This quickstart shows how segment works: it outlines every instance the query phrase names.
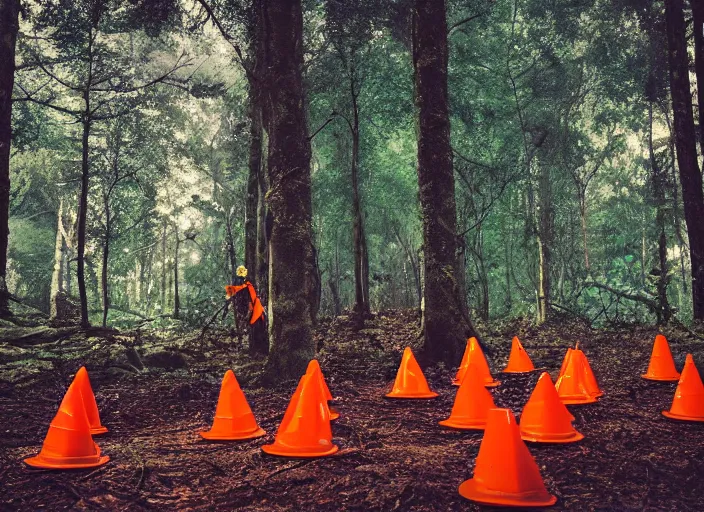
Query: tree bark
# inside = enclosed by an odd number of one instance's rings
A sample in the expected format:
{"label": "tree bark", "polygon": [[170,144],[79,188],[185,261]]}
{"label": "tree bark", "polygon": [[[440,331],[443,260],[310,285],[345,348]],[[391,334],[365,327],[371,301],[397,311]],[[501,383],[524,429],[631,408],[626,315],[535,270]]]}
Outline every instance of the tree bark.
{"label": "tree bark", "polygon": [[702,189],[702,178],[697,159],[695,130],[689,80],[687,46],[682,0],[666,0],[665,8],[668,43],[670,86],[674,118],[675,138],[680,179],[681,183],[685,218],[689,240],[692,284],[693,318],[700,321],[704,320],[704,221],[704,193]]}
{"label": "tree bark", "polygon": [[448,103],[447,74],[448,54],[445,0],[414,0],[413,55],[416,105],[418,109],[418,180],[424,244],[424,314],[423,331],[425,356],[432,362],[442,361],[451,366],[457,365],[461,358],[467,336],[475,334],[470,321],[463,314],[463,297],[459,294],[455,192]]}
{"label": "tree bark", "polygon": [[175,230],[175,242],[173,278],[174,282],[173,291],[174,289],[174,296],[173,319],[179,319],[180,315],[180,306],[179,283],[179,253],[181,241],[178,235],[178,230]]}
{"label": "tree bark", "polygon": [[306,120],[302,75],[303,57],[302,39],[303,31],[301,0],[261,0],[264,54],[266,109],[269,117],[267,123],[269,140],[267,168],[270,186],[267,196],[272,218],[270,245],[270,265],[268,307],[271,350],[265,370],[264,380],[270,382],[297,379],[304,373],[308,362],[315,356],[315,343],[311,335],[312,314],[311,301],[315,293],[315,266],[312,236],[312,209],[310,165],[311,151]]}
{"label": "tree bark", "polygon": [[82,327],[90,327],[87,295],[85,279],[85,260],[86,230],[88,199],[89,173],[89,138],[91,125],[90,116],[90,107],[89,94],[87,91],[84,96],[85,106],[85,110],[83,122],[82,147],[81,186],[79,201],[78,214],[77,241],[77,278],[79,290],[81,317],[81,323]]}
{"label": "tree bark", "polygon": [[161,257],[161,286],[160,290],[161,314],[164,314],[166,309],[166,298],[167,262],[166,250],[167,240],[167,225],[165,217],[162,221]]}
{"label": "tree bark", "polygon": [[692,9],[694,40],[695,70],[697,85],[698,111],[699,128],[700,132],[699,136],[701,153],[704,154],[704,2],[701,0],[690,0]]}
{"label": "tree bark", "polygon": [[102,316],[102,325],[105,329],[107,325],[107,319],[110,308],[108,282],[108,272],[109,254],[112,222],[109,202],[109,198],[105,197],[104,203],[105,213],[105,231],[103,240],[101,282],[103,307]]}
{"label": "tree bark", "polygon": [[9,297],[6,284],[7,254],[9,235],[10,175],[10,152],[12,129],[12,94],[14,83],[16,41],[19,25],[19,16],[20,6],[18,0],[0,0],[0,317],[5,317],[11,315],[8,302]]}
{"label": "tree bark", "polygon": [[359,163],[360,141],[358,96],[359,92],[356,85],[356,71],[353,63],[350,70],[350,93],[352,105],[352,122],[350,128],[352,139],[352,150],[351,173],[353,204],[353,235],[355,267],[354,271],[355,279],[355,300],[354,311],[360,318],[362,322],[370,315],[369,296],[369,273],[368,256],[366,246],[366,240],[359,188]]}
{"label": "tree bark", "polygon": [[248,97],[249,104],[248,113],[250,121],[249,171],[247,185],[247,193],[245,213],[245,267],[249,270],[248,278],[257,288],[257,259],[258,241],[257,237],[259,193],[259,178],[261,170],[262,150],[262,124],[257,97],[256,82],[251,76],[248,81],[249,86]]}
{"label": "tree bark", "polygon": [[64,290],[64,262],[65,258],[64,249],[65,245],[62,232],[62,219],[63,201],[60,200],[57,216],[57,229],[55,241],[54,260],[54,265],[50,290],[50,317],[52,320],[56,319],[60,311],[57,305],[57,300],[59,296]]}

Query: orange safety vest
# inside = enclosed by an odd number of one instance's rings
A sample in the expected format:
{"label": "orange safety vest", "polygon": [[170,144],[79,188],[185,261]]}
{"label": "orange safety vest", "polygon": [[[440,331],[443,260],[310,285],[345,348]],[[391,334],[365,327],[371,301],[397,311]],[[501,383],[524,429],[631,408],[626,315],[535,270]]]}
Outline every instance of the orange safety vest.
{"label": "orange safety vest", "polygon": [[253,286],[249,281],[243,284],[234,286],[232,285],[225,286],[226,292],[226,296],[228,299],[232,297],[237,293],[245,288],[248,288],[250,298],[249,309],[252,313],[250,320],[250,324],[252,325],[264,315],[264,309],[259,299]]}

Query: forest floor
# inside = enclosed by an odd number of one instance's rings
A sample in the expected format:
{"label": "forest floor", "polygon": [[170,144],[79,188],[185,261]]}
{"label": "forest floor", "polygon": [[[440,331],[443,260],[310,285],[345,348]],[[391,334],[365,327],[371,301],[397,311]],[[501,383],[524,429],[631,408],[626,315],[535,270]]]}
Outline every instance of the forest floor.
{"label": "forest floor", "polygon": [[[253,388],[262,363],[236,351],[224,333],[183,335],[171,340],[148,332],[115,333],[107,331],[68,335],[55,341],[27,344],[28,337],[17,336],[0,351],[0,510],[246,510],[250,511],[347,510],[487,510],[460,497],[456,488],[471,476],[482,433],[445,430],[436,423],[449,415],[456,388],[450,385],[453,370],[440,367],[426,369],[426,377],[441,397],[428,401],[392,401],[383,397],[393,379],[404,345],[418,346],[416,318],[408,312],[391,312],[379,315],[362,331],[353,331],[345,318],[322,322],[316,330],[321,365],[342,417],[333,423],[333,436],[341,451],[332,457],[307,460],[282,459],[263,454],[259,446],[272,441],[293,389],[293,382],[271,390]],[[645,371],[656,330],[645,326],[596,331],[578,322],[564,320],[538,328],[519,320],[482,328],[486,340],[494,350],[492,365],[495,375],[505,365],[512,335],[519,335],[537,368],[546,369],[555,379],[566,348],[579,339],[606,395],[596,404],[570,407],[584,441],[566,445],[529,445],[550,492],[559,498],[552,510],[679,511],[704,509],[704,425],[667,420],[659,412],[669,407],[677,384],[648,382],[639,377]],[[84,363],[89,370],[103,422],[111,431],[95,439],[111,462],[95,470],[61,471],[30,470],[21,460],[36,453],[73,373]],[[234,370],[267,437],[241,443],[208,443],[197,434],[211,423],[222,375],[230,366]],[[498,376],[503,384],[492,391],[497,405],[520,412],[540,374]],[[679,369],[689,351],[704,370],[704,343],[683,331],[666,331]]]}

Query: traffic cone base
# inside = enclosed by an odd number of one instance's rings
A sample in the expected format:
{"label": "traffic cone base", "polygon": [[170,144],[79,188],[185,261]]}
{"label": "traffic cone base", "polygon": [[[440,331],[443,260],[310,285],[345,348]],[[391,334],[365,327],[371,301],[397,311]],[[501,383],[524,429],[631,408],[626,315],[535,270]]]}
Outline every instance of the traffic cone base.
{"label": "traffic cone base", "polygon": [[512,347],[507,366],[503,371],[503,373],[528,373],[535,370],[535,368],[530,358],[521,343],[518,337],[514,336],[512,340]]}
{"label": "traffic cone base", "polygon": [[261,448],[266,454],[291,458],[314,458],[328,456],[336,453],[340,448],[334,444],[326,450],[320,451],[310,450],[310,451],[296,447],[291,446],[291,447],[279,443],[277,444],[263,445]]}
{"label": "traffic cone base", "polygon": [[550,443],[563,444],[575,442],[584,439],[584,435],[576,431],[572,433],[562,434],[552,434],[534,433],[521,431],[521,438],[525,441],[537,443]]}
{"label": "traffic cone base", "polygon": [[406,347],[404,351],[397,375],[391,391],[385,395],[387,398],[400,399],[430,399],[438,397],[438,393],[432,391],[429,387],[426,379],[410,348]]}
{"label": "traffic cone base", "polygon": [[479,419],[460,422],[460,421],[449,419],[437,422],[439,425],[459,430],[484,430],[486,426],[486,419]]}
{"label": "traffic cone base", "polygon": [[[501,383],[501,381],[495,380],[493,379],[492,381],[483,383],[484,387],[489,388],[493,388],[498,387]],[[461,384],[462,383],[456,380],[453,380],[452,385],[455,386],[460,386]]]}
{"label": "traffic cone base", "polygon": [[664,335],[658,334],[655,339],[647,372],[640,376],[646,380],[659,381],[678,381],[680,377],[680,372],[677,372],[668,342]]}
{"label": "traffic cone base", "polygon": [[473,479],[471,479],[462,483],[459,487],[459,493],[466,498],[481,504],[490,505],[498,505],[518,507],[543,507],[550,506],[556,503],[557,497],[550,495],[545,496],[541,493],[533,492],[524,493],[519,495],[512,494],[510,495],[500,492],[493,492],[485,488]]}
{"label": "traffic cone base", "polygon": [[640,376],[644,379],[652,381],[669,382],[676,382],[679,380],[679,376],[667,377],[663,377],[651,376],[648,374],[643,374]]}
{"label": "traffic cone base", "polygon": [[435,398],[439,396],[439,394],[435,392],[423,393],[410,393],[406,392],[402,394],[404,395],[397,394],[392,391],[384,396],[387,398],[398,399],[431,399]]}
{"label": "traffic cone base", "polygon": [[99,448],[97,456],[79,457],[48,457],[41,454],[30,458],[24,459],[25,463],[32,467],[47,469],[82,469],[98,467],[104,465],[110,460],[110,456],[100,456]]}
{"label": "traffic cone base", "polygon": [[662,411],[663,415],[671,419],[686,421],[700,422],[704,422],[704,416],[700,417],[689,416],[676,414],[669,411]]}
{"label": "traffic cone base", "polygon": [[537,464],[521,437],[513,414],[509,409],[493,408],[488,413],[487,425],[476,460],[472,479],[463,482],[459,487],[460,495],[470,500],[483,504],[491,505],[523,507],[541,507],[553,505],[558,499],[547,492]]}
{"label": "traffic cone base", "polygon": [[583,396],[568,397],[560,396],[562,403],[566,405],[578,405],[589,404],[598,402],[597,398],[594,396],[583,397]]}
{"label": "traffic cone base", "polygon": [[206,440],[221,441],[226,441],[245,440],[257,438],[261,437],[266,435],[266,431],[261,428],[257,428],[256,430],[250,433],[233,434],[229,435],[214,433],[211,431],[203,431],[198,433]]}

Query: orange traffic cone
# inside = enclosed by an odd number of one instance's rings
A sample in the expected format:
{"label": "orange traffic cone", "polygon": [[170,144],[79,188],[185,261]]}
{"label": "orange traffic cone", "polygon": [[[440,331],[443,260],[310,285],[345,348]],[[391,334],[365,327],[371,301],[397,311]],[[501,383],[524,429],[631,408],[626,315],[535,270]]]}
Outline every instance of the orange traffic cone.
{"label": "orange traffic cone", "polygon": [[226,440],[246,440],[263,436],[267,433],[258,426],[257,422],[232,370],[228,370],[223,378],[215,413],[213,424],[209,431],[199,432],[204,439],[221,441]]}
{"label": "orange traffic cone", "polygon": [[599,386],[585,353],[581,350],[577,349],[574,351],[582,361],[583,376],[585,385],[590,394],[596,398],[603,396],[603,392]]}
{"label": "orange traffic cone", "polygon": [[314,374],[316,380],[320,386],[324,397],[325,405],[328,407],[331,421],[339,418],[340,414],[326,403],[332,400],[333,398],[327,385],[321,370],[319,363],[316,359],[310,361],[305,374]]}
{"label": "orange traffic cone", "polygon": [[453,385],[460,385],[468,368],[471,364],[476,363],[477,367],[475,370],[479,373],[485,386],[488,387],[495,387],[499,385],[501,381],[496,381],[492,376],[486,359],[476,338],[471,336],[468,340],[461,364],[453,381]]}
{"label": "orange traffic cone", "polygon": [[680,373],[676,370],[673,358],[669,346],[668,342],[664,335],[658,334],[655,339],[647,373],[640,376],[645,379],[659,381],[677,381],[680,377]]}
{"label": "orange traffic cone", "polygon": [[549,494],[545,487],[537,465],[524,442],[522,441],[514,415],[509,409],[493,409],[489,411],[487,424],[476,461],[473,478],[462,483],[459,488],[460,495],[475,502],[491,505],[526,507],[543,507],[552,505],[557,501],[556,497]]}
{"label": "orange traffic cone", "polygon": [[81,394],[86,413],[89,423],[92,436],[108,432],[107,428],[101,424],[98,408],[89,378],[88,373],[85,367],[81,367],[76,374],[73,382]]}
{"label": "orange traffic cone", "polygon": [[53,469],[67,469],[90,468],[102,465],[109,461],[109,456],[101,456],[100,447],[93,441],[90,431],[90,427],[79,388],[72,384],[66,393],[55,416],[50,425],[41,450],[38,455],[25,459],[24,462],[33,467]]}
{"label": "orange traffic cone", "polygon": [[512,340],[512,347],[507,367],[502,371],[505,373],[523,373],[535,370],[535,368],[530,358],[526,352],[519,339],[520,338],[514,336]]}
{"label": "orange traffic cone", "polygon": [[438,393],[433,392],[429,387],[427,381],[410,348],[406,347],[404,351],[400,366],[392,389],[385,397],[392,398],[421,399],[428,399],[437,397]]}
{"label": "orange traffic cone", "polygon": [[565,404],[586,404],[598,401],[589,391],[585,382],[585,372],[583,359],[577,354],[577,350],[572,350],[568,355],[565,369],[557,380],[555,386],[561,401]]}
{"label": "orange traffic cone", "polygon": [[458,429],[479,430],[483,430],[486,426],[488,411],[496,407],[491,394],[483,384],[482,380],[475,367],[470,367],[466,373],[464,380],[457,391],[453,407],[449,418],[438,423],[441,425]]}
{"label": "orange traffic cone", "polygon": [[685,363],[675,394],[670,410],[661,412],[666,417],[679,420],[704,422],[704,385],[691,354],[687,354]]}
{"label": "orange traffic cone", "polygon": [[571,423],[574,419],[560,399],[548,373],[544,372],[540,377],[531,395],[522,412],[520,419],[520,431],[522,439],[526,441],[549,443],[568,443],[581,440],[585,437],[573,428]]}
{"label": "orange traffic cone", "polygon": [[562,362],[560,370],[558,374],[558,378],[562,376],[564,373],[567,366],[567,364],[572,354],[573,350],[572,348],[568,348]]}
{"label": "orange traffic cone", "polygon": [[339,448],[332,443],[332,436],[329,413],[326,407],[320,405],[325,401],[319,385],[311,373],[303,376],[296,391],[291,400],[275,437],[274,444],[262,445],[262,450],[268,454],[289,457],[300,457],[305,458],[326,456],[335,453]]}

